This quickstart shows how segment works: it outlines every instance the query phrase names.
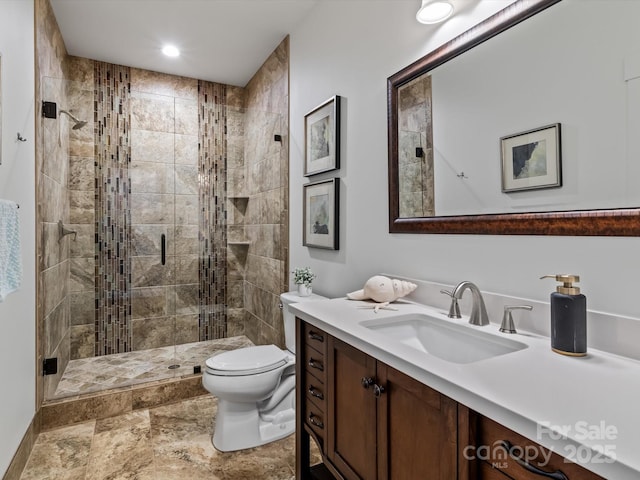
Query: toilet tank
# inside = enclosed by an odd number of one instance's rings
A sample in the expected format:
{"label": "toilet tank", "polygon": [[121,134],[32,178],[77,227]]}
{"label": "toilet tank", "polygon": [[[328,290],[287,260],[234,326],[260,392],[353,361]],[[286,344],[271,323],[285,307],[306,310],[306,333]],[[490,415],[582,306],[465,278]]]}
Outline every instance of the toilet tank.
{"label": "toilet tank", "polygon": [[295,354],[295,315],[288,309],[289,305],[300,302],[323,300],[327,298],[320,295],[314,294],[304,297],[298,295],[297,291],[282,293],[280,296],[282,307],[282,312],[284,327],[286,347],[288,351]]}

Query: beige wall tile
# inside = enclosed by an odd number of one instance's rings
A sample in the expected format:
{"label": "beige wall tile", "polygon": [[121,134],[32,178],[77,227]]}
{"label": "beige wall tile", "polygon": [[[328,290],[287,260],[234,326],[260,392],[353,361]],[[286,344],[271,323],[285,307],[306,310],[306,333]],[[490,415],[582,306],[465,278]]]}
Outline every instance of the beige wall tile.
{"label": "beige wall tile", "polygon": [[185,99],[197,100],[197,80],[195,79],[135,68],[131,68],[131,87],[132,91],[150,93],[168,96],[173,96]]}
{"label": "beige wall tile", "polygon": [[132,338],[133,344],[132,346],[133,350],[142,350],[172,345],[174,344],[175,336],[175,317],[170,316],[168,317],[144,318],[132,320],[133,334]]}
{"label": "beige wall tile", "polygon": [[175,258],[175,275],[174,280],[176,285],[183,284],[193,284],[198,282],[199,274],[199,255],[177,255]]}
{"label": "beige wall tile", "polygon": [[95,319],[95,292],[90,290],[82,292],[73,292],[69,294],[70,321],[72,325],[94,325]]}
{"label": "beige wall tile", "polygon": [[175,119],[174,98],[166,96],[144,93],[132,92],[131,99],[131,128],[134,129],[173,133],[175,132]]}
{"label": "beige wall tile", "polygon": [[95,215],[94,204],[94,199],[95,193],[92,191],[69,191],[69,221],[64,223],[84,224],[93,223]]}
{"label": "beige wall tile", "polygon": [[150,287],[146,288],[132,288],[132,318],[135,319],[166,316],[170,311],[168,301],[169,289],[165,287]]}
{"label": "beige wall tile", "polygon": [[180,315],[175,317],[175,344],[181,344],[190,343],[199,341],[199,319],[197,314],[192,314],[190,315]]}
{"label": "beige wall tile", "polygon": [[174,224],[174,195],[166,194],[141,194],[131,193],[131,220],[133,225],[140,224]]}
{"label": "beige wall tile", "polygon": [[132,162],[174,163],[174,134],[170,132],[152,131],[136,129],[132,129],[131,134],[131,154]]}
{"label": "beige wall tile", "polygon": [[174,139],[175,143],[174,150],[175,163],[178,164],[191,165],[198,166],[198,136],[195,134],[175,134]]}
{"label": "beige wall tile", "polygon": [[72,292],[93,291],[95,283],[95,263],[93,258],[72,258],[70,261],[70,268],[69,291]]}
{"label": "beige wall tile", "polygon": [[179,134],[196,135],[199,129],[198,122],[198,105],[196,100],[189,100],[177,98],[175,100],[175,132]]}
{"label": "beige wall tile", "polygon": [[95,346],[95,324],[88,324],[86,325],[76,325],[71,327],[70,332],[70,359],[78,359],[92,357],[94,356]]}
{"label": "beige wall tile", "polygon": [[128,171],[131,179],[131,192],[137,194],[151,193],[158,194],[170,194],[174,192],[174,171],[172,166],[168,164],[146,162],[132,161]]}
{"label": "beige wall tile", "polygon": [[131,230],[131,254],[135,256],[157,255],[161,255],[161,237],[164,233],[168,255],[173,253],[174,231],[171,224],[163,225],[156,225],[134,224]]}
{"label": "beige wall tile", "polygon": [[175,228],[174,251],[175,253],[188,254],[199,254],[199,229],[197,225],[177,225]]}
{"label": "beige wall tile", "polygon": [[66,296],[68,291],[69,267],[69,261],[64,261],[42,272],[42,291],[44,312],[44,316],[49,315],[53,310]]}
{"label": "beige wall tile", "polygon": [[85,190],[93,192],[94,188],[95,167],[94,165],[94,157],[85,157],[69,156],[69,180],[68,185],[70,190]]}

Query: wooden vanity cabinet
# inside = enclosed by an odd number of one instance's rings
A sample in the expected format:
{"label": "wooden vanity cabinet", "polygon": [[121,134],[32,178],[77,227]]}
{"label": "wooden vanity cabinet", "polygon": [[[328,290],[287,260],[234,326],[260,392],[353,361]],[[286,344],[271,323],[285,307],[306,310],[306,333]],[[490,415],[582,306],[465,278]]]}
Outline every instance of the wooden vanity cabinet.
{"label": "wooden vanity cabinet", "polygon": [[[548,452],[543,447],[463,405],[323,331],[297,319],[297,378],[296,479],[301,480],[409,480],[418,479],[441,480],[533,480],[564,477],[542,474],[560,472],[569,480],[603,480],[599,476],[556,454],[551,454],[550,461],[542,466],[533,458],[530,463],[542,472],[535,473],[507,455],[506,450],[496,447],[504,441],[527,452]],[[318,444],[323,463],[310,468],[310,438]]]}
{"label": "wooden vanity cabinet", "polygon": [[[308,469],[308,437],[314,438],[321,449],[325,469],[335,477],[350,480],[417,479],[422,478],[449,480],[457,478],[457,436],[458,406],[456,402],[351,346],[317,329],[310,329],[315,333],[324,337],[326,347],[323,358],[326,374],[325,390],[327,399],[322,411],[323,427],[320,432],[311,420],[320,416],[318,407],[309,396],[310,387],[308,373],[298,379],[298,405],[304,405],[303,410],[298,412],[298,421],[302,424],[298,431],[297,479],[319,478]],[[310,326],[299,320],[298,338],[305,355],[305,366],[299,365],[300,370],[310,368],[307,358],[318,350],[306,344]]]}

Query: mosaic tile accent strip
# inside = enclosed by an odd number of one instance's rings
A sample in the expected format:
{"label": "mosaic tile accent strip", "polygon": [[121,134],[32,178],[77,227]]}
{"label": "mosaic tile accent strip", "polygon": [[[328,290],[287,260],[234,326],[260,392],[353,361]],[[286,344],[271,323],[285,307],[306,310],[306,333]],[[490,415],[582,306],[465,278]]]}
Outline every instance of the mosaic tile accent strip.
{"label": "mosaic tile accent strip", "polygon": [[130,68],[96,61],[94,65],[94,88],[95,192],[95,299],[96,303],[95,324],[95,356],[131,351],[132,345],[131,306],[131,182],[129,168],[131,158],[130,137]]}
{"label": "mosaic tile accent strip", "polygon": [[227,337],[227,261],[226,254],[227,234],[226,230],[227,164],[226,122],[227,118],[226,103],[226,85],[198,81],[199,136],[199,182],[198,186],[199,202],[199,246],[200,254],[199,277],[199,339],[203,341]]}

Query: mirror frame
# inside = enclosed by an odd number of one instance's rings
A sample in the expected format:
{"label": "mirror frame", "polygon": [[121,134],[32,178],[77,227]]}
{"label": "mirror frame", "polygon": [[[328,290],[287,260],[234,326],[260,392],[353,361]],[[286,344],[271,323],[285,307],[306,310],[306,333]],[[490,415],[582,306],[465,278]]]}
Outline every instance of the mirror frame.
{"label": "mirror frame", "polygon": [[398,89],[404,84],[448,61],[562,0],[517,0],[517,1],[396,73],[387,79],[389,215],[389,233],[471,234],[506,235],[559,235],[582,236],[640,236],[640,208],[515,213],[401,218],[399,214],[398,123]]}

